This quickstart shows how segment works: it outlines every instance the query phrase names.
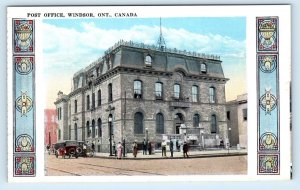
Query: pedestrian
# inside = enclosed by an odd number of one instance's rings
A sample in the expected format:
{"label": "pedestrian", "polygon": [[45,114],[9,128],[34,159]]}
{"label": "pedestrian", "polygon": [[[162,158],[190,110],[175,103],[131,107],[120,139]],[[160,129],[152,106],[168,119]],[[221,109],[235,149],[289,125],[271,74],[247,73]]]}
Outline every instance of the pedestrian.
{"label": "pedestrian", "polygon": [[147,155],[147,143],[145,139],[143,141],[143,155]]}
{"label": "pedestrian", "polygon": [[48,153],[50,156],[50,146],[49,143],[46,147]]}
{"label": "pedestrian", "polygon": [[116,158],[117,155],[117,152],[116,145],[115,141],[113,141],[113,145],[112,146],[113,150],[113,154]]}
{"label": "pedestrian", "polygon": [[93,142],[92,143],[91,147],[93,152],[95,152],[95,146]]}
{"label": "pedestrian", "polygon": [[171,138],[170,143],[170,149],[171,157],[173,157],[173,142]]}
{"label": "pedestrian", "polygon": [[87,146],[84,142],[83,147],[83,157],[86,158],[87,156]]}
{"label": "pedestrian", "polygon": [[133,154],[134,158],[136,158],[138,149],[138,146],[136,140],[133,145]]}
{"label": "pedestrian", "polygon": [[117,159],[121,159],[122,155],[122,151],[123,147],[120,141],[117,146]]}
{"label": "pedestrian", "polygon": [[148,150],[150,156],[152,153],[152,144],[149,140],[148,145]]}
{"label": "pedestrian", "polygon": [[178,139],[176,141],[176,146],[178,153],[180,151],[180,147]]}
{"label": "pedestrian", "polygon": [[183,145],[183,152],[184,158],[187,157],[188,158],[189,157],[187,151],[188,153],[188,147],[189,149],[187,142],[186,144],[186,140]]}
{"label": "pedestrian", "polygon": [[220,148],[224,148],[224,142],[222,138],[220,141]]}
{"label": "pedestrian", "polygon": [[165,156],[166,158],[166,146],[167,144],[165,140],[163,140],[161,145],[162,149],[162,156]]}

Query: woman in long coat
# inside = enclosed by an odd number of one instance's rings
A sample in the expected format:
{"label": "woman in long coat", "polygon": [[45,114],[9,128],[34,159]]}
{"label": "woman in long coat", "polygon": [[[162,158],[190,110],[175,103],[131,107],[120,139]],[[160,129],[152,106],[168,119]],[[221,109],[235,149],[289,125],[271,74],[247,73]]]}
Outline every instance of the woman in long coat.
{"label": "woman in long coat", "polygon": [[117,158],[120,159],[121,159],[122,155],[122,151],[123,147],[120,141],[117,146]]}
{"label": "woman in long coat", "polygon": [[137,156],[138,146],[136,140],[133,145],[133,156],[136,157]]}

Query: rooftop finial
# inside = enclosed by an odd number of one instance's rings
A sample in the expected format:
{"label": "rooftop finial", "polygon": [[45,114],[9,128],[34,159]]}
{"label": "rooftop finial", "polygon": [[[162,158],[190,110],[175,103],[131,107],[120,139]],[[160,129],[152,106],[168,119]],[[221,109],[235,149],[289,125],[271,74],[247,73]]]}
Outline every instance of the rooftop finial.
{"label": "rooftop finial", "polygon": [[164,51],[166,47],[166,44],[162,34],[161,19],[160,17],[160,34],[157,44],[158,42],[158,47],[159,47],[161,51]]}

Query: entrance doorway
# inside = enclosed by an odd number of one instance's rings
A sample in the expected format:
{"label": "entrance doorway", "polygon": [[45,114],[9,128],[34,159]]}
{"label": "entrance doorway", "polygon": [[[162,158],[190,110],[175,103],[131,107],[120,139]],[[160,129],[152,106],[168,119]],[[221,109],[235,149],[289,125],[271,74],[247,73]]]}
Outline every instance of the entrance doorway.
{"label": "entrance doorway", "polygon": [[175,127],[175,134],[180,134],[180,128],[181,124],[184,124],[184,119],[182,114],[181,113],[177,113],[176,112],[174,121]]}

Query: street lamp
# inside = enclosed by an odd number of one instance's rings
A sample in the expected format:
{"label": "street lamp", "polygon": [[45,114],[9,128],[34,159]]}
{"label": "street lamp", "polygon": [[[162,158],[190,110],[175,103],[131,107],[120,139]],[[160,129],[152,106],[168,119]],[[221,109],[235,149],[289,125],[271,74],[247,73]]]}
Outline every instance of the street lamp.
{"label": "street lamp", "polygon": [[112,115],[110,114],[108,118],[109,126],[109,131],[110,139],[109,137],[110,149],[110,155],[108,156],[113,156],[112,151]]}

